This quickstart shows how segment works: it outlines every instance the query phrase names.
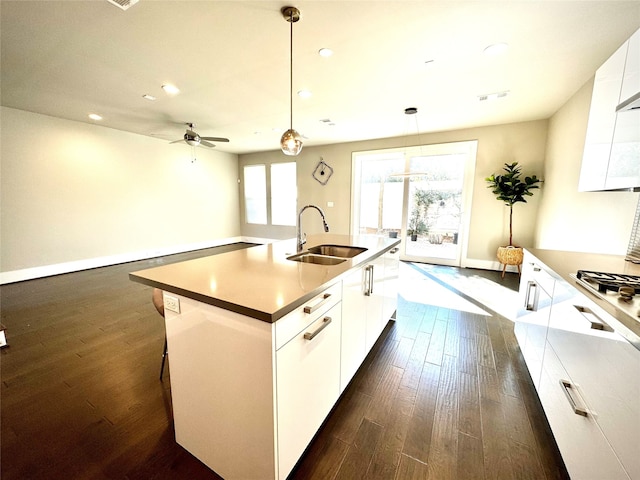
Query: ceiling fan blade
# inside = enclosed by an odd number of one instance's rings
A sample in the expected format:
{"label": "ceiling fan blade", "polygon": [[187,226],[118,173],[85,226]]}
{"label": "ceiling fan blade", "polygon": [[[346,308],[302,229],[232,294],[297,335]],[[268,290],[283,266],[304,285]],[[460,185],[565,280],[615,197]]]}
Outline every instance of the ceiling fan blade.
{"label": "ceiling fan blade", "polygon": [[229,142],[229,139],[220,137],[199,137],[203,140],[208,140],[218,142]]}
{"label": "ceiling fan blade", "polygon": [[169,143],[172,144],[177,143],[184,142],[186,143],[184,139],[178,139],[180,140],[176,140]]}
{"label": "ceiling fan blade", "polygon": [[215,145],[207,141],[202,139],[202,136],[201,138],[200,145],[202,145],[210,148],[214,148],[215,146]]}

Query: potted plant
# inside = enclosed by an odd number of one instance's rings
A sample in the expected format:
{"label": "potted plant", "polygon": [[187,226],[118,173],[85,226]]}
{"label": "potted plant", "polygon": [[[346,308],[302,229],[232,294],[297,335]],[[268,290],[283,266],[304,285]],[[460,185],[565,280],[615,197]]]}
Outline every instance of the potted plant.
{"label": "potted plant", "polygon": [[434,201],[434,193],[418,188],[417,188],[414,194],[414,206],[409,220],[408,231],[412,241],[416,241],[419,234],[428,233],[427,215],[429,207]]}
{"label": "potted plant", "polygon": [[511,164],[505,164],[504,170],[506,173],[499,175],[493,174],[485,179],[497,199],[509,207],[509,244],[498,248],[497,256],[500,263],[504,265],[502,275],[504,278],[504,273],[507,265],[517,265],[519,272],[523,256],[522,248],[513,244],[513,205],[520,202],[526,203],[525,197],[533,195],[532,190],[539,188],[538,184],[542,181],[535,175],[522,177],[521,167],[515,162]]}

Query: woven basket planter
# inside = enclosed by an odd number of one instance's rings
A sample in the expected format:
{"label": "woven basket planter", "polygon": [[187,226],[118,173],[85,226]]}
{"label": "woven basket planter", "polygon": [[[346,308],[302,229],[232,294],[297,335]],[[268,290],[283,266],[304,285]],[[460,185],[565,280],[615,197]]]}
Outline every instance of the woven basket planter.
{"label": "woven basket planter", "polygon": [[500,263],[504,265],[521,265],[523,260],[523,251],[522,247],[508,246],[504,247],[498,247],[497,253],[497,257]]}

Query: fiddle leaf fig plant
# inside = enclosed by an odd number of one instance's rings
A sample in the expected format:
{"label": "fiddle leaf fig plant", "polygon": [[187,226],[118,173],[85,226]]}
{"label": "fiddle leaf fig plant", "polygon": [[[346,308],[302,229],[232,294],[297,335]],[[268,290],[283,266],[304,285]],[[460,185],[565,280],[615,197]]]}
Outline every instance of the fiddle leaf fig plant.
{"label": "fiddle leaf fig plant", "polygon": [[488,183],[488,188],[491,188],[493,193],[497,199],[509,207],[509,246],[513,246],[512,222],[513,220],[513,204],[521,202],[526,203],[525,197],[534,195],[532,190],[539,188],[538,184],[542,181],[536,175],[526,176],[522,178],[521,168],[517,162],[510,164],[505,163],[504,174],[493,174],[485,179]]}

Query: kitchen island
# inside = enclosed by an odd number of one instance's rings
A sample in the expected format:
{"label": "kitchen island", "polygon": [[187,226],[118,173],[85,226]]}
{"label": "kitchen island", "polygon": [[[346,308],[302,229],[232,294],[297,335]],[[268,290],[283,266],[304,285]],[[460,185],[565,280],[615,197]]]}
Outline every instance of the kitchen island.
{"label": "kitchen island", "polygon": [[323,234],[309,237],[305,250],[320,244],[353,246],[365,250],[350,258],[338,259],[334,265],[307,263],[288,259],[296,253],[296,241],[288,240],[131,273],[131,280],[164,290],[165,321],[170,359],[171,385],[176,441],[225,479],[283,479],[287,477],[357,370],[397,307],[398,239],[366,235],[356,236]]}

